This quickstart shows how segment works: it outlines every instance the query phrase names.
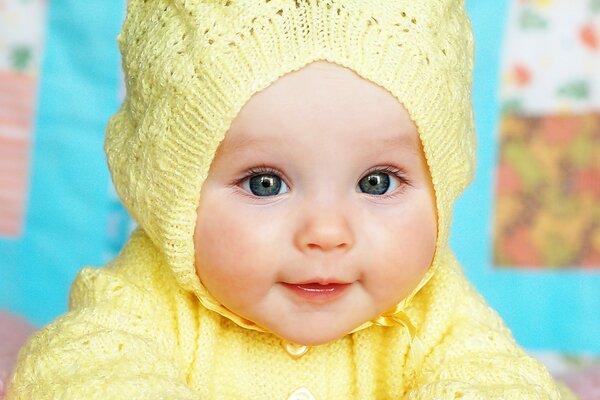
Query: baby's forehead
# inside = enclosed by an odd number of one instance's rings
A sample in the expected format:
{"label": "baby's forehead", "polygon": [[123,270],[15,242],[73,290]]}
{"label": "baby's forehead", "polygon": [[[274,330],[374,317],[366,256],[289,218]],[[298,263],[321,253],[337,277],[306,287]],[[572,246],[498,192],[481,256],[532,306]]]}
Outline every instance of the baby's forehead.
{"label": "baby's forehead", "polygon": [[317,62],[291,73],[282,76],[270,85],[250,98],[242,107],[232,122],[226,136],[224,145],[235,149],[263,145],[282,145],[301,141],[303,137],[314,137],[316,133],[321,141],[334,140],[364,147],[366,141],[373,145],[419,149],[420,142],[417,133],[416,127],[401,102],[388,91],[372,82],[361,77],[352,70],[330,63]]}
{"label": "baby's forehead", "polygon": [[310,64],[298,70],[282,75],[264,89],[254,94],[244,104],[233,122],[244,122],[247,117],[259,115],[268,122],[277,122],[281,116],[288,118],[295,116],[311,121],[321,118],[344,121],[341,117],[351,121],[358,122],[365,121],[370,124],[385,123],[391,119],[404,120],[408,114],[400,101],[386,89],[362,77],[350,69],[331,63],[319,61]]}

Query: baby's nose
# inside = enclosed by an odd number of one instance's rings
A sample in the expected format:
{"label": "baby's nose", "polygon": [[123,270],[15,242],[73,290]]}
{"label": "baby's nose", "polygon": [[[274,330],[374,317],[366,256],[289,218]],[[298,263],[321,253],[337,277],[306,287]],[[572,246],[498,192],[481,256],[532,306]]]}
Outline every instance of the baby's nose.
{"label": "baby's nose", "polygon": [[318,250],[324,251],[341,250],[346,251],[352,247],[354,243],[354,234],[347,213],[342,210],[338,207],[322,207],[316,206],[309,210],[301,217],[301,222],[296,233],[295,240],[297,247],[303,251]]}

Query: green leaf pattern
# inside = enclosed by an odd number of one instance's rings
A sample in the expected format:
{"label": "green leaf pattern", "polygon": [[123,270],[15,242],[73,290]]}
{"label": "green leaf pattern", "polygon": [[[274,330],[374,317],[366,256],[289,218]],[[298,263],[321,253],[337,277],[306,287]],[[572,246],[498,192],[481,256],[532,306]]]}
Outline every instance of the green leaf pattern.
{"label": "green leaf pattern", "polygon": [[47,0],[0,0],[0,71],[23,73],[30,75],[37,75],[45,30],[45,16],[48,5]]}

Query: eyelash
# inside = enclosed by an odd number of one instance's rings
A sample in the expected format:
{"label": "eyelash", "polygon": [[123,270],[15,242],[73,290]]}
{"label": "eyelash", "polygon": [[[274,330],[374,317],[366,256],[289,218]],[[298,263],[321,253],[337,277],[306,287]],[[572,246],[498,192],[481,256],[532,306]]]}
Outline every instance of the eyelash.
{"label": "eyelash", "polygon": [[[237,188],[242,186],[242,183],[253,176],[266,174],[279,176],[278,177],[283,180],[287,183],[286,179],[283,178],[280,172],[272,168],[265,165],[260,165],[248,169],[241,178],[238,179],[233,182],[232,186]],[[254,199],[258,197],[244,190],[241,190],[242,195],[244,195]]]}
{"label": "eyelash", "polygon": [[384,199],[393,198],[402,194],[406,188],[406,186],[411,186],[410,181],[406,177],[404,171],[394,167],[390,166],[383,167],[375,167],[367,171],[362,175],[360,179],[361,179],[370,174],[374,173],[378,173],[382,172],[387,173],[400,181],[397,188],[390,193],[385,194],[376,196],[375,197]]}
{"label": "eyelash", "polygon": [[276,175],[282,179],[282,173],[275,169],[264,165],[258,165],[260,166],[253,167],[248,169],[241,178],[237,179],[234,183],[235,185],[239,185],[247,179],[257,175],[262,175],[267,174]]}
{"label": "eyelash", "polygon": [[[412,185],[406,177],[403,171],[397,168],[390,166],[386,166],[384,167],[375,167],[365,172],[360,179],[370,174],[382,172],[387,173],[398,179],[400,182],[399,187],[391,193],[375,196],[379,198],[392,198],[403,193],[405,187]],[[273,168],[265,165],[262,165],[254,167],[247,170],[243,177],[234,182],[234,186],[239,187],[246,180],[254,176],[266,174],[275,175],[281,179],[291,188],[280,172]],[[257,197],[249,193],[242,191],[250,197],[254,198]]]}

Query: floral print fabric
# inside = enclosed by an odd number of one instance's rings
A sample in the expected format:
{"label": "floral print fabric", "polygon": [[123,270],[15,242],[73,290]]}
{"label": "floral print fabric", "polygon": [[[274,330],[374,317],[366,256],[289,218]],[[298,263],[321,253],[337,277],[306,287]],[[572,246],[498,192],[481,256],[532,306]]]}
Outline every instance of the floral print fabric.
{"label": "floral print fabric", "polygon": [[507,267],[533,267],[562,268],[571,267],[600,268],[600,0],[548,0],[526,1],[513,1],[510,9],[502,70],[500,144],[497,169],[494,252],[494,264]]}
{"label": "floral print fabric", "polygon": [[0,237],[17,237],[22,233],[29,180],[29,164],[33,125],[37,96],[38,73],[42,49],[46,6],[46,2],[42,0],[2,0],[0,4]]}

